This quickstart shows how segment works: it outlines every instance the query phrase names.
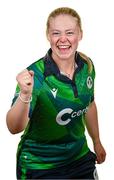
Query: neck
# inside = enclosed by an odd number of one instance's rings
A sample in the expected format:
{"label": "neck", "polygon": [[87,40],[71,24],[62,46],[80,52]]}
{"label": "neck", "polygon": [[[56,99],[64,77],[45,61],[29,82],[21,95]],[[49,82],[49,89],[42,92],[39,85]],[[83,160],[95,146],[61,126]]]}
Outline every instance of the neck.
{"label": "neck", "polygon": [[60,69],[61,74],[65,75],[66,76],[71,79],[72,79],[76,68],[76,64],[75,63],[71,66],[73,67],[68,68],[70,69],[62,70]]}
{"label": "neck", "polygon": [[62,59],[64,60],[61,59],[61,60],[57,58],[54,58],[54,56],[52,56],[58,67],[60,71],[60,73],[66,76],[71,79],[73,78],[74,70],[75,72],[76,66],[75,59],[74,58],[70,59],[64,59],[66,60]]}

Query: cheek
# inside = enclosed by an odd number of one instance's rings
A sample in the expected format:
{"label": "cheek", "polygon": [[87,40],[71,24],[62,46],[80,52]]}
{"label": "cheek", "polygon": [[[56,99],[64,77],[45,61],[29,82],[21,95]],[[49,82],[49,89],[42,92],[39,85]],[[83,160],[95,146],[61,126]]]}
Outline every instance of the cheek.
{"label": "cheek", "polygon": [[55,45],[58,41],[58,38],[55,37],[55,38],[50,37],[50,40],[49,41],[51,45]]}
{"label": "cheek", "polygon": [[72,45],[78,44],[79,41],[77,36],[76,38],[71,39],[70,41]]}

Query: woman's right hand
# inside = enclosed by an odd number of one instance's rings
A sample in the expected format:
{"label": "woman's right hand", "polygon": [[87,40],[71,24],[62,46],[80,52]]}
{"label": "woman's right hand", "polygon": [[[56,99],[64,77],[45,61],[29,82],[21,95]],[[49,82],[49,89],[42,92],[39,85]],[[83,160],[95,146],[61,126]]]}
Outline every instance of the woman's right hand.
{"label": "woman's right hand", "polygon": [[34,72],[31,70],[29,71],[26,69],[24,70],[17,75],[16,79],[20,88],[21,98],[22,96],[25,100],[27,97],[27,99],[31,97],[32,92],[34,83]]}

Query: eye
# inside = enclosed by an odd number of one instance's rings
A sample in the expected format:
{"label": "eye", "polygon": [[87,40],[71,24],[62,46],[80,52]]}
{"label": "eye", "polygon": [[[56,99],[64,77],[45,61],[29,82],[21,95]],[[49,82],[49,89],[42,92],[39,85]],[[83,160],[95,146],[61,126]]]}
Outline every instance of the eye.
{"label": "eye", "polygon": [[52,35],[56,35],[54,36],[60,35],[60,32],[53,32]]}
{"label": "eye", "polygon": [[69,31],[65,34],[69,35],[73,35],[75,33],[73,31]]}

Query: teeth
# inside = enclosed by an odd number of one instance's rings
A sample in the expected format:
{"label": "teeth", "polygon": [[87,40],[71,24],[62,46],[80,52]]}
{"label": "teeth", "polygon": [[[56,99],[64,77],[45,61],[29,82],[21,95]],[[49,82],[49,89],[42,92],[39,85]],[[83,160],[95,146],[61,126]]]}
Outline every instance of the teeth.
{"label": "teeth", "polygon": [[57,47],[61,48],[65,48],[63,49],[68,48],[69,48],[69,45],[60,45]]}

